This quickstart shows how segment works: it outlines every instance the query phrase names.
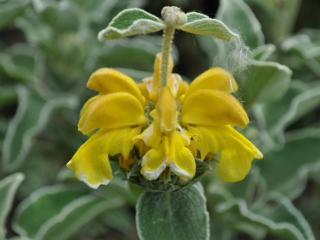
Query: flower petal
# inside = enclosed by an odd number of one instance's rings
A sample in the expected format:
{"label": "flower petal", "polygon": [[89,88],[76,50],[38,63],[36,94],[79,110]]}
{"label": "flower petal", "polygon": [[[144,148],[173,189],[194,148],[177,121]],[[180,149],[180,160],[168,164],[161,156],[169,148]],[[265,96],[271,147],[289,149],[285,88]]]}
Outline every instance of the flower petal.
{"label": "flower petal", "polygon": [[112,172],[108,157],[110,155],[122,154],[121,155],[123,159],[129,159],[129,154],[133,147],[133,138],[140,133],[141,127],[131,128],[118,129],[110,131],[104,130],[99,131],[93,135],[83,144],[80,147],[68,163],[67,166],[74,171],[77,177],[91,187],[96,188],[102,184],[105,185],[112,179]]}
{"label": "flower petal", "polygon": [[149,147],[155,148],[158,146],[159,146],[161,139],[161,134],[162,136],[160,129],[159,124],[157,124],[154,122],[148,126],[143,132],[134,139],[135,141],[140,139],[141,140],[142,140],[145,145]]}
{"label": "flower petal", "polygon": [[210,126],[225,125],[229,124],[244,127],[248,124],[249,120],[247,115],[245,111],[241,105],[238,100],[231,95],[221,91],[216,90],[212,90],[202,89],[204,90],[199,90],[190,95],[182,104],[181,119],[182,123],[186,125],[197,125]]}
{"label": "flower petal", "polygon": [[80,119],[78,124],[78,128],[82,133],[87,134],[98,128],[111,129],[127,127],[132,126],[145,124],[147,120],[144,115],[144,110],[142,106],[139,102],[136,97],[128,93],[119,92],[106,95],[102,95],[94,97],[88,100],[87,104],[85,104],[83,109],[81,113]]}
{"label": "flower petal", "polygon": [[196,147],[200,152],[201,158],[204,159],[208,153],[220,153],[220,157],[218,167],[218,172],[221,179],[228,182],[234,182],[242,180],[248,173],[251,167],[251,163],[254,158],[259,159],[263,157],[262,153],[246,138],[241,134],[230,126],[225,126],[221,127],[189,127],[188,130],[195,136],[194,139]]}
{"label": "flower petal", "polygon": [[166,168],[166,164],[164,152],[162,148],[152,148],[143,156],[142,163],[141,173],[146,179],[150,180],[154,180],[158,178],[165,169]]}
{"label": "flower petal", "polygon": [[81,145],[70,161],[68,162],[67,167],[74,171],[77,178],[85,183],[92,188],[97,188],[101,185],[107,185],[112,178],[112,170],[108,158],[108,145],[104,144],[105,137],[108,136],[100,132],[98,132],[90,137],[85,143]]}
{"label": "flower petal", "polygon": [[186,94],[186,97],[191,94],[198,90],[205,89],[214,90],[218,90],[230,93],[237,91],[238,87],[238,86],[232,75],[223,69],[221,68],[211,68],[201,74],[192,81]]}
{"label": "flower petal", "polygon": [[173,172],[184,180],[188,180],[194,177],[196,170],[196,166],[194,157],[189,149],[184,146],[186,142],[183,136],[182,137],[179,133],[175,131],[170,134],[169,141],[170,150],[168,161],[171,171]]}
{"label": "flower petal", "polygon": [[[146,78],[145,84],[147,85],[146,87],[148,90],[150,99],[155,102],[157,100],[158,96],[159,88],[160,88],[161,74],[162,56],[161,53],[156,54],[156,58],[154,64],[154,72],[151,81],[147,79]],[[173,67],[173,61],[171,56],[169,57],[168,70],[168,78],[171,78],[171,75]]]}
{"label": "flower petal", "polygon": [[138,86],[133,79],[117,70],[109,68],[101,68],[94,72],[90,77],[87,84],[88,88],[96,91],[102,94],[106,94],[118,92],[126,92],[131,94],[135,96],[144,106],[145,100]]}
{"label": "flower petal", "polygon": [[156,106],[156,108],[159,119],[160,128],[162,132],[167,132],[175,130],[177,126],[177,107],[175,98],[172,93],[168,86],[164,86],[163,88],[162,86],[160,93]]}

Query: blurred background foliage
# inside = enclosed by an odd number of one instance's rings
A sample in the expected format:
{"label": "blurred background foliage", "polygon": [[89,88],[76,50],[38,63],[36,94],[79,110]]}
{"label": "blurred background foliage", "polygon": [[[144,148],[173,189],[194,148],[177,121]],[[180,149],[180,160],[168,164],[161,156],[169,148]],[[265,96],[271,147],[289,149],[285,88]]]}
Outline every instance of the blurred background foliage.
{"label": "blurred background foliage", "polygon": [[114,15],[124,8],[141,7],[157,15],[165,5],[176,5],[187,11],[198,11],[220,19],[236,32],[240,33],[247,48],[234,43],[226,44],[208,37],[198,37],[180,32],[176,34],[174,54],[176,61],[175,71],[190,79],[211,66],[223,66],[234,74],[240,85],[239,96],[251,117],[251,123],[244,133],[259,146],[265,156],[265,160],[254,163],[254,167],[247,179],[240,183],[228,184],[220,182],[212,171],[203,178],[211,220],[211,239],[227,240],[240,239],[320,239],[320,81],[320,2],[316,0],[223,0],[219,1],[199,0],[144,1],[140,0],[59,0],[0,0],[0,151],[1,155],[0,176],[0,239],[137,239],[134,220],[134,207],[141,190],[116,177],[109,186],[93,191],[74,179],[72,173],[66,169],[65,164],[84,139],[76,128],[80,106],[92,93],[84,87],[91,72],[102,66],[115,67],[129,74],[138,81],[151,74],[155,54],[160,51],[161,35],[151,35],[101,43],[96,38],[98,31],[105,27]]}

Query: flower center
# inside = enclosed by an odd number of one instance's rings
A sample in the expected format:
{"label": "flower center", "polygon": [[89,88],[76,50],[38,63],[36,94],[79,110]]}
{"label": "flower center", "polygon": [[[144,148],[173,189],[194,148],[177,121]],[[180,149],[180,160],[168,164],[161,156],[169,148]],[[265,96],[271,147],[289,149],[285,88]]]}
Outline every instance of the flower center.
{"label": "flower center", "polygon": [[156,110],[159,117],[160,128],[161,132],[166,133],[173,131],[177,128],[177,105],[176,100],[168,86],[165,86],[161,88],[159,97],[156,106]]}

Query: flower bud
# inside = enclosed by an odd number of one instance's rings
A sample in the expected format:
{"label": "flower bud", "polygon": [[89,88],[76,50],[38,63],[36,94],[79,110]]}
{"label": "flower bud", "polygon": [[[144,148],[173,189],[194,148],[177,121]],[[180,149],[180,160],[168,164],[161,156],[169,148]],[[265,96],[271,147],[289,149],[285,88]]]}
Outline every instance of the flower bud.
{"label": "flower bud", "polygon": [[162,9],[161,14],[164,21],[168,26],[172,26],[173,27],[182,25],[186,23],[187,21],[187,17],[185,13],[179,8],[174,6],[167,6]]}

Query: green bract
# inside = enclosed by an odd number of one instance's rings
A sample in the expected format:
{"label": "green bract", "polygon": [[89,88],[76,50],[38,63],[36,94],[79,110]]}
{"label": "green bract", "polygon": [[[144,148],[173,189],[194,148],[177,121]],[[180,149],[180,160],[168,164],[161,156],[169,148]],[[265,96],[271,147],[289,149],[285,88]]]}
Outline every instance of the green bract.
{"label": "green bract", "polygon": [[98,37],[100,41],[104,39],[114,39],[136,35],[141,34],[146,34],[159,31],[163,29],[164,25],[160,19],[153,15],[141,9],[136,8],[132,9],[127,9],[121,12],[113,18],[113,20],[109,23],[108,27],[101,31],[99,33]]}
{"label": "green bract", "polygon": [[[134,8],[132,9],[127,9],[119,13],[113,19],[106,28],[99,32],[98,37],[100,41],[111,39],[115,39],[127,37],[136,35],[145,34],[161,31],[166,27],[163,21],[157,17],[141,9]],[[194,34],[211,36],[225,41],[229,41],[233,39],[240,39],[239,35],[233,32],[221,21],[216,19],[212,19],[205,15],[200,13],[194,12],[186,13],[187,21],[184,25],[176,26],[177,29]]]}

